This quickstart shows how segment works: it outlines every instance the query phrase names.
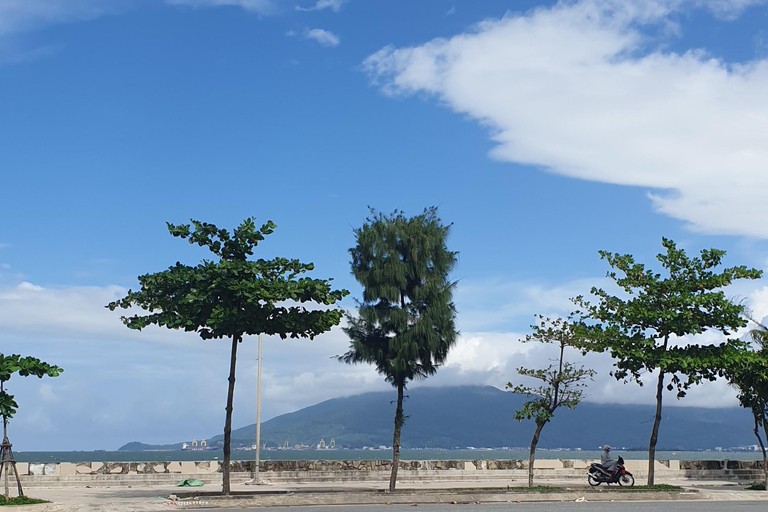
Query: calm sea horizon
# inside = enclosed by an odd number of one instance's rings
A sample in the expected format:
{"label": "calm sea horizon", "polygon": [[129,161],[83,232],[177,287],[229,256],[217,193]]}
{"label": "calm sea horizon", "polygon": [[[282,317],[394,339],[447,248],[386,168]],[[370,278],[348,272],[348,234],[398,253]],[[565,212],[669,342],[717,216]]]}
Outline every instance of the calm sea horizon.
{"label": "calm sea horizon", "polygon": [[[16,461],[36,463],[47,462],[154,462],[179,461],[202,461],[221,460],[224,453],[218,450],[194,451],[100,451],[14,451]],[[400,460],[528,460],[528,450],[525,449],[402,449]],[[278,460],[391,460],[391,449],[363,450],[327,449],[325,450],[261,450],[260,457],[261,461]],[[677,451],[657,451],[656,460],[762,460],[762,455],[758,452]],[[596,450],[565,450],[537,449],[536,454],[537,459],[599,459],[601,453]],[[640,460],[647,459],[647,451],[632,451],[615,448],[612,453],[628,460]],[[232,450],[232,460],[253,460],[256,454],[253,450]]]}

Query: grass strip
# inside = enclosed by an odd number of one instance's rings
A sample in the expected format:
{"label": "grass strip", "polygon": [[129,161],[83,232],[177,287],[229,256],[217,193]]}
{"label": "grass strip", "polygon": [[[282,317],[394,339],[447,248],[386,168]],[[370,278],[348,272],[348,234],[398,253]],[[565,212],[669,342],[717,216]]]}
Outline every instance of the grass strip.
{"label": "grass strip", "polygon": [[7,500],[2,496],[0,496],[0,506],[5,506],[26,505],[48,503],[47,501],[38,499],[30,498],[26,496],[11,497]]}
{"label": "grass strip", "polygon": [[645,485],[626,487],[615,485],[610,486],[589,488],[579,487],[580,488],[543,486],[525,487],[507,487],[508,492],[558,492],[573,491],[602,492],[606,490],[612,490],[625,492],[642,491],[678,491],[683,490],[681,487],[667,484],[656,484],[651,486]]}

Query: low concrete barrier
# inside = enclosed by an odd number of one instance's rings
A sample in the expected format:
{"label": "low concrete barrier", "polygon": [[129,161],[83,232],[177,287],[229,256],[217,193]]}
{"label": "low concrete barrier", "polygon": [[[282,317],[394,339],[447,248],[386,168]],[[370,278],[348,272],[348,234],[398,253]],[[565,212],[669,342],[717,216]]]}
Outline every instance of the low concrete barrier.
{"label": "low concrete barrier", "polygon": [[[196,478],[207,484],[221,483],[221,461],[177,461],[173,462],[92,462],[70,463],[16,463],[23,484],[28,487],[166,485],[188,478]],[[401,461],[398,480],[403,481],[466,481],[468,485],[480,481],[498,481],[500,485],[516,485],[527,481],[528,460],[429,460],[425,461]],[[391,464],[390,460],[346,461],[261,461],[259,468],[261,478],[276,483],[351,482],[382,482],[388,480]],[[691,480],[763,481],[762,461],[689,461],[665,460],[655,462],[656,481],[660,483]],[[545,481],[583,481],[591,460],[542,459],[535,462],[536,478]],[[233,461],[230,466],[232,482],[240,482],[252,479],[255,461]],[[626,460],[625,465],[640,484],[647,476],[647,460]]]}

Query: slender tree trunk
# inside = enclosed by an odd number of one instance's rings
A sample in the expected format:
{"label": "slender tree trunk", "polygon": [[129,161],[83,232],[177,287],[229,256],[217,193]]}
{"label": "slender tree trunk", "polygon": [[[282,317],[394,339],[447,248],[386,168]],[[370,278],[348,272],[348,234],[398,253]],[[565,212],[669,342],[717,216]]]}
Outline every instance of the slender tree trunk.
{"label": "slender tree trunk", "polygon": [[529,467],[528,483],[528,487],[533,487],[534,483],[534,469],[535,453],[536,447],[540,437],[540,434],[545,424],[546,423],[538,423],[530,445],[529,462],[528,469]]}
{"label": "slender tree trunk", "polygon": [[234,394],[236,365],[237,348],[242,336],[240,333],[232,336],[230,371],[228,381],[228,390],[224,433],[223,460],[222,473],[223,477],[222,490],[223,495],[230,495],[230,473],[231,445],[233,399]]}
{"label": "slender tree trunk", "polygon": [[[766,449],[763,442],[762,438],[760,435],[758,418],[756,415],[754,418],[754,433],[757,438],[759,445],[761,449],[763,460],[764,482],[765,490],[768,490],[768,457],[766,453]],[[763,425],[765,425],[765,418],[763,418]]]}
{"label": "slender tree trunk", "polygon": [[662,417],[662,396],[664,385],[665,372],[660,370],[657,386],[656,401],[657,401],[653,427],[649,445],[649,455],[648,478],[647,484],[650,486],[654,484],[654,480],[655,474],[654,470],[655,464],[655,451],[658,438],[658,433],[660,424]]}
{"label": "slender tree trunk", "polygon": [[[2,453],[2,461],[0,462],[2,465],[2,470],[4,474],[4,495],[6,503],[9,499],[9,478],[8,474],[10,470],[10,464],[7,460],[7,455],[6,448],[7,447],[3,446]],[[7,435],[7,418],[3,417],[3,445],[9,442]]]}
{"label": "slender tree trunk", "polygon": [[[4,473],[4,495],[6,502],[9,500],[9,486],[8,475],[10,464],[6,460],[7,454],[4,446],[3,445],[2,454],[2,461],[0,461],[2,465],[0,472]],[[2,444],[4,445],[9,442],[7,434],[7,426],[8,418],[3,414],[3,437]],[[0,380],[0,393],[4,392],[4,382]]]}
{"label": "slender tree trunk", "polygon": [[394,492],[395,490],[400,457],[400,443],[401,429],[404,422],[403,408],[404,388],[403,384],[398,384],[397,389],[397,402],[396,413],[394,423],[393,450],[393,457],[389,488],[389,492]]}

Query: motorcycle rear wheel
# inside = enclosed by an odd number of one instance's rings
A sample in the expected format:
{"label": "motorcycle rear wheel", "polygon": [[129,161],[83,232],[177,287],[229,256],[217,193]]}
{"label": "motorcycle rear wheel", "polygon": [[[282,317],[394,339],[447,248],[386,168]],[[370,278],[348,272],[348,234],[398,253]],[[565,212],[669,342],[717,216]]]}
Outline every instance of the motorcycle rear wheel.
{"label": "motorcycle rear wheel", "polygon": [[622,475],[619,478],[618,482],[620,486],[634,486],[635,480],[634,482],[634,477],[630,474],[626,473]]}
{"label": "motorcycle rear wheel", "polygon": [[601,484],[601,480],[600,480],[591,473],[589,474],[588,475],[588,481],[589,485],[593,487],[598,486]]}

